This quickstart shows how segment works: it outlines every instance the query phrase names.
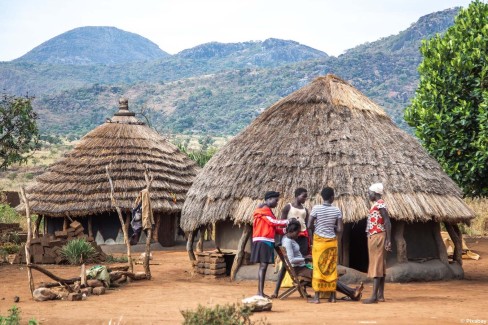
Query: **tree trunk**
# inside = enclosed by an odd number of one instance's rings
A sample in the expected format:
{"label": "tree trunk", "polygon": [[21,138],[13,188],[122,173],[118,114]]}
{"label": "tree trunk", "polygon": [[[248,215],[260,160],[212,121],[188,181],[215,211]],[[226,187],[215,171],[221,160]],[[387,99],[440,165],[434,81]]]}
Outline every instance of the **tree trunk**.
{"label": "tree trunk", "polygon": [[400,263],[406,263],[408,262],[407,251],[407,247],[406,242],[404,238],[404,234],[405,222],[403,221],[397,221],[394,226],[393,229],[393,235],[395,242],[397,254],[397,262]]}
{"label": "tree trunk", "polygon": [[237,247],[237,254],[234,260],[231,271],[231,276],[230,274],[231,281],[235,280],[235,278],[236,274],[240,267],[245,254],[245,250],[246,244],[251,235],[252,231],[252,227],[248,224],[246,223],[244,226],[243,232]]}
{"label": "tree trunk", "polygon": [[31,269],[30,268],[31,262],[30,247],[31,243],[32,231],[30,213],[30,209],[28,200],[26,196],[25,191],[23,187],[20,188],[22,200],[24,201],[24,203],[26,211],[27,227],[28,227],[27,238],[25,246],[26,260],[27,270],[28,276],[29,286],[31,293],[32,298],[33,296],[34,286],[34,282]]}
{"label": "tree trunk", "polygon": [[447,265],[449,264],[448,260],[448,256],[446,247],[442,239],[441,233],[440,222],[435,222],[434,224],[433,233],[437,248],[439,259],[441,262]]}
{"label": "tree trunk", "polygon": [[460,236],[460,232],[458,227],[457,224],[453,224],[445,222],[444,224],[449,235],[454,244],[453,260],[462,265],[462,237]]}
{"label": "tree trunk", "polygon": [[191,231],[188,235],[187,244],[186,248],[190,259],[191,261],[195,261],[196,259],[193,248],[194,240],[198,230],[199,229]]}
{"label": "tree trunk", "polygon": [[201,226],[198,231],[200,236],[198,241],[197,244],[197,248],[196,246],[197,252],[203,252],[203,245],[206,228],[205,226]]}

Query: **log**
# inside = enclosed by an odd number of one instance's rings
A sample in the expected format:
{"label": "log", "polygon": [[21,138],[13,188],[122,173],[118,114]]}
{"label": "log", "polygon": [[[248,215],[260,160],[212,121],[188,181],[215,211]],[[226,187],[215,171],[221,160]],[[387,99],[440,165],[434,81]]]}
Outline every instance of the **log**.
{"label": "log", "polygon": [[27,264],[28,269],[33,269],[38,271],[44,274],[55,281],[61,284],[66,285],[73,284],[77,281],[79,281],[82,279],[79,277],[68,279],[64,279],[59,277],[55,275],[54,274],[38,265],[32,264],[28,265]]}
{"label": "log", "polygon": [[80,285],[83,287],[87,286],[86,285],[86,281],[87,281],[86,277],[86,273],[85,264],[82,264],[81,268],[80,279]]}
{"label": "log", "polygon": [[238,244],[237,251],[237,255],[234,260],[232,267],[230,277],[232,282],[235,278],[236,274],[240,267],[245,254],[245,247],[248,240],[249,239],[252,232],[252,226],[246,223],[244,226],[244,229],[241,237]]}
{"label": "log", "polygon": [[408,262],[407,251],[407,247],[406,242],[404,238],[404,234],[405,222],[403,221],[397,221],[394,226],[393,229],[393,237],[396,245],[397,255],[397,262],[400,263],[406,263]]}
{"label": "log", "polygon": [[443,263],[447,265],[449,264],[447,250],[443,240],[441,234],[440,222],[435,222],[434,224],[433,231],[433,235],[435,240],[438,253],[439,260]]}
{"label": "log", "polygon": [[460,231],[457,225],[458,224],[453,224],[445,222],[444,224],[449,235],[454,244],[453,260],[461,265],[462,265],[462,237],[460,233]]}
{"label": "log", "polygon": [[26,196],[25,191],[23,187],[21,187],[20,190],[22,199],[24,203],[26,211],[27,226],[28,228],[27,239],[25,247],[26,261],[28,277],[30,292],[31,290],[31,295],[33,298],[34,286],[34,282],[31,269],[30,268],[31,262],[30,247],[31,243],[32,231],[30,215],[30,209],[28,200]]}
{"label": "log", "polygon": [[110,274],[110,272],[121,271],[128,271],[129,267],[130,266],[110,266],[112,267],[107,267],[107,270]]}

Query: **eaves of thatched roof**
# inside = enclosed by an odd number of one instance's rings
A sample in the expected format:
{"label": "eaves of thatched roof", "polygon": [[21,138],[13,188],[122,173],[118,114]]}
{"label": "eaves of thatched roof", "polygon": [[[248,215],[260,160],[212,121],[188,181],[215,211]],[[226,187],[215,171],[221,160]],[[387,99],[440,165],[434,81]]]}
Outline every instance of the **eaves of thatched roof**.
{"label": "eaves of thatched roof", "polygon": [[196,178],[188,193],[182,212],[181,226],[185,231],[193,230],[201,225],[229,218],[239,224],[251,221],[252,213],[266,191],[271,190],[279,191],[283,194],[276,212],[287,202],[292,201],[295,188],[304,187],[309,190],[308,208],[321,202],[319,193],[324,186],[332,186],[336,192],[335,204],[342,210],[346,222],[352,222],[362,219],[367,215],[370,205],[367,199],[367,189],[373,182],[383,182],[385,186],[384,196],[393,219],[411,221],[442,220],[452,222],[467,221],[475,216],[462,199],[460,189],[442,170],[439,164],[425,152],[417,140],[397,127],[381,108],[352,86],[333,75],[319,78],[269,107],[244,130],[223,147],[207,164]]}
{"label": "eaves of thatched roof", "polygon": [[[68,216],[83,216],[114,211],[110,197],[110,186],[106,172],[106,166],[110,166],[110,173],[114,183],[114,188],[117,205],[124,209],[131,209],[139,191],[146,187],[144,172],[146,166],[154,179],[151,188],[151,201],[154,212],[180,212],[187,192],[199,168],[185,154],[135,117],[133,112],[128,111],[126,100],[121,100],[120,109],[114,117],[85,135],[75,147],[61,159],[49,167],[48,171],[36,178],[35,184],[26,190],[32,213],[55,217]],[[23,210],[20,205],[17,210]]]}

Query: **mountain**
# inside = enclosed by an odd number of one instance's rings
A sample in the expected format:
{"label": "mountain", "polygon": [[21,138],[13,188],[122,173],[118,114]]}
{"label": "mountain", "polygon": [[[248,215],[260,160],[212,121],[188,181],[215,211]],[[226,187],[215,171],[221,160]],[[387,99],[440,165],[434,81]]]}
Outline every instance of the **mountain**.
{"label": "mountain", "polygon": [[181,51],[177,56],[184,59],[219,61],[225,59],[228,66],[233,68],[240,67],[273,67],[284,64],[314,59],[319,59],[329,57],[326,53],[301,44],[294,41],[270,38],[264,41],[256,41],[236,43],[223,43],[213,42],[200,45],[193,48]]}
{"label": "mountain", "polygon": [[121,30],[114,27],[81,27],[69,31],[55,37],[47,41],[36,47],[21,57],[15,60],[16,62],[29,63],[65,64],[74,65],[86,65],[101,64],[110,65],[153,60],[170,56],[169,54],[161,50],[156,44],[145,38],[139,35]]}
{"label": "mountain", "polygon": [[[163,132],[171,132],[218,135],[236,134],[269,105],[301,87],[318,76],[333,73],[348,81],[384,108],[398,126],[408,130],[403,118],[403,111],[414,94],[418,81],[417,68],[422,59],[418,50],[422,40],[443,32],[452,24],[459,8],[454,8],[424,16],[399,34],[383,38],[375,42],[362,44],[336,57],[303,46],[296,42],[271,39],[261,42],[250,42],[226,44],[216,43],[204,44],[165,58],[142,63],[130,63],[112,66],[102,65],[81,66],[9,62],[0,64],[0,86],[15,93],[35,90],[36,99],[32,104],[39,114],[42,132],[49,133],[80,136],[101,123],[116,110],[118,97],[128,96],[131,109],[143,112],[155,128]],[[296,50],[312,57],[306,60],[291,54]]]}

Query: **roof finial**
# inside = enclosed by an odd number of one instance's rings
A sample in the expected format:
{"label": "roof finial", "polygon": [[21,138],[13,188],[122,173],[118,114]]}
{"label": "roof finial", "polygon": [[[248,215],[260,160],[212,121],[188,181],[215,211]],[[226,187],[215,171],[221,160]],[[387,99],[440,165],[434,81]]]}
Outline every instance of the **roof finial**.
{"label": "roof finial", "polygon": [[128,99],[123,97],[119,99],[119,111],[113,116],[135,116],[135,114],[134,112],[130,112],[128,108]]}

